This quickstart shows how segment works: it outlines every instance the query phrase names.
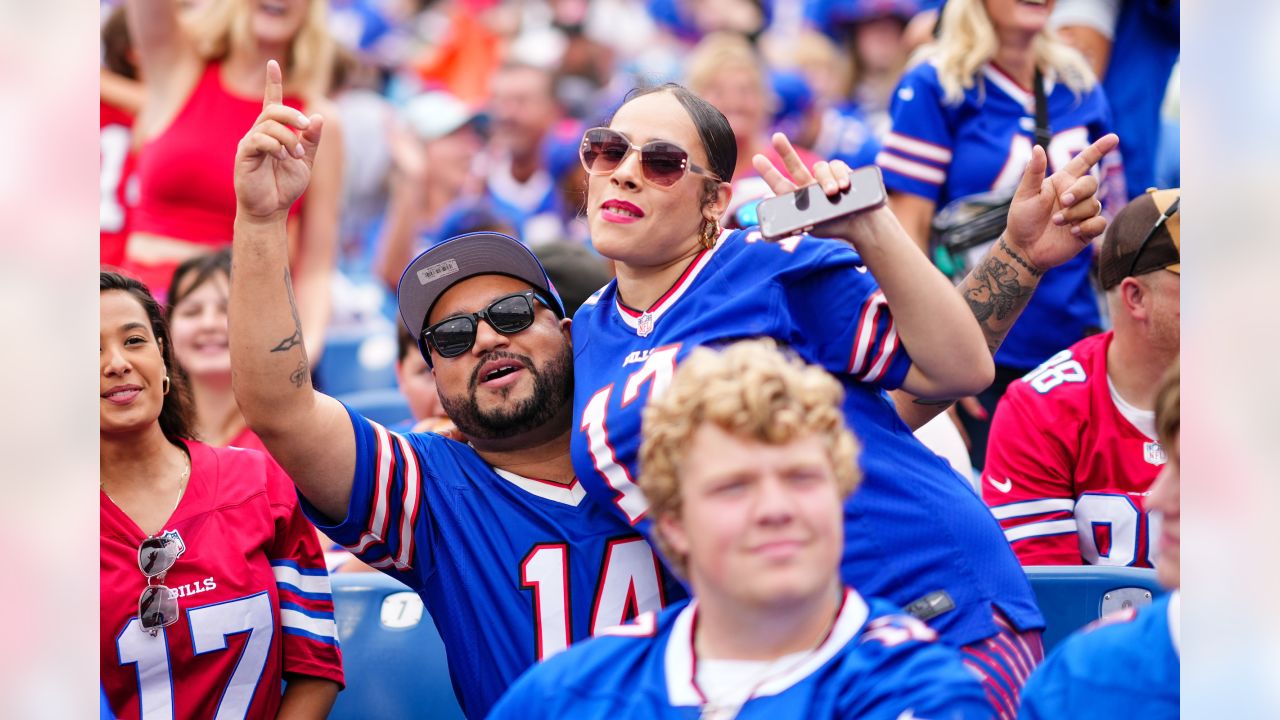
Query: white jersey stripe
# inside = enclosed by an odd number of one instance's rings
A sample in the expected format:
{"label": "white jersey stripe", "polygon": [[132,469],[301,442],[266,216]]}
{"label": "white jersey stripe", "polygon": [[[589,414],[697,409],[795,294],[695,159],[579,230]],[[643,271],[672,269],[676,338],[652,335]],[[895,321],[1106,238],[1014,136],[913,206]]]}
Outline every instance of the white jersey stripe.
{"label": "white jersey stripe", "polygon": [[327,574],[303,574],[296,569],[286,565],[273,565],[272,569],[276,582],[289,585],[305,593],[314,594],[331,594],[331,585]]}
{"label": "white jersey stripe", "polygon": [[335,622],[332,618],[320,618],[312,617],[296,610],[281,607],[280,613],[281,625],[286,628],[293,628],[305,631],[319,636],[337,639],[337,630]]}
{"label": "white jersey stripe", "polygon": [[1074,511],[1074,501],[1069,498],[1047,498],[1036,500],[1010,503],[992,507],[991,512],[999,520],[1026,517],[1053,512],[1068,511]]}
{"label": "white jersey stripe", "polygon": [[[873,365],[862,379],[864,382],[875,383],[881,379],[891,359],[894,355],[898,342],[898,337],[896,329],[896,324],[890,316],[889,328],[883,340],[881,351]],[[887,305],[884,312],[888,312]]]}
{"label": "white jersey stripe", "polygon": [[[733,231],[728,228],[722,228],[715,244],[707,250],[681,281],[662,302],[647,312],[655,323],[678,301],[693,283],[720,247],[726,236]],[[639,326],[639,317],[633,317],[622,309],[619,299],[615,297],[616,311],[625,324],[636,330]]]}
{"label": "white jersey stripe", "polygon": [[421,498],[420,492],[421,476],[416,455],[407,441],[402,435],[392,433],[400,447],[403,460],[402,466],[404,491],[399,526],[399,546],[395,561],[396,567],[404,572],[412,568],[413,535],[418,505]]}
{"label": "white jersey stripe", "polygon": [[1028,538],[1077,533],[1077,528],[1075,520],[1063,520],[1049,521],[1030,523],[1013,528],[1005,529],[1006,540],[1011,543]]}
{"label": "white jersey stripe", "polygon": [[377,437],[378,464],[374,490],[374,506],[368,529],[355,546],[348,549],[357,554],[362,553],[374,544],[384,542],[384,534],[386,530],[391,478],[391,468],[393,460],[393,454],[387,430],[377,423],[369,421]]}
{"label": "white jersey stripe", "polygon": [[876,158],[876,164],[885,169],[891,170],[915,179],[936,185],[941,185],[944,181],[946,176],[943,170],[928,165],[903,158],[886,150],[880,152]]}
{"label": "white jersey stripe", "polygon": [[952,152],[947,148],[920,140],[891,131],[885,138],[883,143],[884,147],[893,149],[920,159],[946,164],[950,163],[952,158]]}
{"label": "white jersey stripe", "polygon": [[881,308],[886,302],[882,292],[878,290],[868,298],[864,305],[855,336],[855,349],[854,356],[849,369],[850,374],[859,375],[865,371],[874,338],[874,327]]}

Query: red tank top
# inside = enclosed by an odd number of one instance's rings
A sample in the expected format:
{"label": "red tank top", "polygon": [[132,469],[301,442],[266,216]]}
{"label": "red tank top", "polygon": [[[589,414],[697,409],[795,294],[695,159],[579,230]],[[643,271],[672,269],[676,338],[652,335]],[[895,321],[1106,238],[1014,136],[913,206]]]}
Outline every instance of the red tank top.
{"label": "red tank top", "polygon": [[[167,129],[138,150],[135,171],[139,186],[138,203],[130,212],[130,231],[153,234],[218,247],[230,244],[236,207],[233,183],[234,158],[239,142],[253,125],[262,109],[261,99],[235,96],[223,86],[220,77],[220,63],[210,62],[207,66],[191,95]],[[298,98],[285,97],[285,105],[301,110],[303,104]],[[290,217],[299,212],[301,200],[290,209]]]}

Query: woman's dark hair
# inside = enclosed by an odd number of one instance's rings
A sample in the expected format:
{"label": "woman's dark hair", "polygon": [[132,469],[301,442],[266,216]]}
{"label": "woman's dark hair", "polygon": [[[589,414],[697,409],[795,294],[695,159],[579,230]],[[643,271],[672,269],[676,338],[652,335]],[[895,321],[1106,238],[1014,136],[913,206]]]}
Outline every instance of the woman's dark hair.
{"label": "woman's dark hair", "polygon": [[164,397],[158,421],[165,436],[172,443],[180,445],[182,440],[195,440],[191,427],[191,401],[188,388],[175,362],[166,320],[159,304],[151,294],[146,285],[134,279],[110,271],[100,271],[100,294],[109,291],[121,291],[127,293],[140,303],[148,318],[152,332],[159,346],[164,364],[169,370],[170,390]]}
{"label": "woman's dark hair", "polygon": [[[731,182],[737,159],[737,145],[734,133],[726,117],[711,104],[681,85],[671,82],[649,87],[638,87],[628,92],[618,109],[637,98],[660,92],[669,92],[679,101],[691,118],[706,152],[710,169],[725,182]],[[709,188],[714,191],[716,184],[714,180],[708,180]],[[612,125],[613,119],[612,115],[606,125]]]}
{"label": "woman's dark hair", "polygon": [[[231,271],[231,249],[228,247],[216,252],[195,256],[184,261],[176,267],[170,281],[168,300],[165,310],[166,318],[172,318],[173,308],[194,291],[217,273],[229,278]],[[193,275],[193,279],[187,283],[187,278]]]}
{"label": "woman's dark hair", "polygon": [[125,9],[118,5],[111,13],[101,29],[101,36],[103,63],[107,69],[126,78],[138,80],[137,68],[130,57],[133,45],[125,17]]}

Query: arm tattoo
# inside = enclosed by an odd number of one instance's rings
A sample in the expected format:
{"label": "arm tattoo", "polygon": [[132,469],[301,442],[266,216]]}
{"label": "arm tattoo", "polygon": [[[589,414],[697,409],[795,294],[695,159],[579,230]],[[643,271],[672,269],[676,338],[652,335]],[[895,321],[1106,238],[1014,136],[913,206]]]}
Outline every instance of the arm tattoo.
{"label": "arm tattoo", "polygon": [[918,405],[924,406],[939,407],[946,408],[955,402],[955,399],[926,399],[916,397],[918,398],[913,398],[913,402]]}
{"label": "arm tattoo", "polygon": [[1002,234],[998,240],[998,246],[1016,262],[1031,273],[1035,277],[1040,277],[1044,272],[1034,267],[1013,250],[1005,241]]}
{"label": "arm tattoo", "polygon": [[[1034,286],[1024,286],[1019,282],[1018,271],[1007,263],[989,256],[973,272],[966,281],[963,293],[967,303],[987,335],[990,347],[995,328],[988,327],[988,320],[1003,321],[1017,315],[1024,307],[1034,291]],[[999,331],[997,340],[1001,341],[1008,328]]]}
{"label": "arm tattoo", "polygon": [[302,357],[297,367],[290,375],[290,381],[298,388],[302,388],[309,380],[309,363],[303,342],[301,325],[289,271],[287,267],[284,272],[284,281],[295,326],[293,334],[279,341],[277,345],[270,349],[271,353],[288,351],[296,347],[302,351]]}

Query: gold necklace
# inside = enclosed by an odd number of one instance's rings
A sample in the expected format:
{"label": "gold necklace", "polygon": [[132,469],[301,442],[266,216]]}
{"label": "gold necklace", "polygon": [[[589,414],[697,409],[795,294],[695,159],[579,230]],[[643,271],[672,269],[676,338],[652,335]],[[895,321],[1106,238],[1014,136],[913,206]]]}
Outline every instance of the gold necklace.
{"label": "gold necklace", "polygon": [[[192,469],[190,457],[187,452],[183,451],[184,467],[179,479],[179,487],[175,504],[169,514],[172,515],[179,505],[187,487],[190,475]],[[100,490],[114,503],[114,499],[105,488],[105,483],[100,477]]]}

